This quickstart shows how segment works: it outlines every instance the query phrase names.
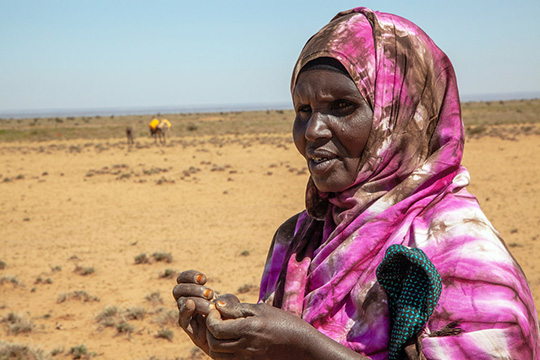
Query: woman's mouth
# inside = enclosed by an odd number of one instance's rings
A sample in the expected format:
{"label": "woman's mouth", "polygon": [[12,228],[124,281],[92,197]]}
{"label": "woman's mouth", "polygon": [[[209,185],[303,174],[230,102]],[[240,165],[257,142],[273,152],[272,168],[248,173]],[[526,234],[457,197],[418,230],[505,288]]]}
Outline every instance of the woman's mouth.
{"label": "woman's mouth", "polygon": [[318,177],[322,177],[330,173],[332,169],[334,164],[337,160],[337,158],[319,157],[315,157],[310,159],[308,164],[309,168],[311,174]]}

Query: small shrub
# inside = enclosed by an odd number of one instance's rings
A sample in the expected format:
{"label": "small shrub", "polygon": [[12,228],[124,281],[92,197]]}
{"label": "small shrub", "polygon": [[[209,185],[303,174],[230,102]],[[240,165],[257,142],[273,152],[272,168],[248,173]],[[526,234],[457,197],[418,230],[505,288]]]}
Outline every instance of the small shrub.
{"label": "small shrub", "polygon": [[171,263],[173,259],[172,255],[170,253],[162,252],[156,252],[152,254],[152,256],[156,262],[162,262]]}
{"label": "small shrub", "polygon": [[79,300],[82,302],[86,302],[99,301],[101,300],[97,297],[89,295],[86,291],[78,290],[77,291],[67,292],[69,293],[60,294],[57,299],[57,303],[62,303],[66,301],[71,299],[75,300]]}
{"label": "small shrub", "polygon": [[51,351],[50,355],[54,357],[61,354],[65,351],[63,347],[61,348],[56,348]]}
{"label": "small shrub", "polygon": [[1,270],[5,269],[7,265],[4,261],[0,260],[0,270]]}
{"label": "small shrub", "polygon": [[51,266],[51,270],[54,274],[54,272],[58,272],[62,270],[61,266],[55,265],[57,266]]}
{"label": "small shrub", "polygon": [[10,343],[0,340],[0,359],[5,360],[49,360],[50,358],[42,349],[33,347],[26,345],[14,343]]}
{"label": "small shrub", "polygon": [[481,125],[479,126],[473,127],[469,127],[468,130],[469,135],[474,136],[480,135],[485,133],[487,130],[487,128],[485,126]]}
{"label": "small shrub", "polygon": [[82,345],[76,346],[70,348],[69,354],[72,355],[74,360],[79,359],[86,359],[92,356],[95,356],[96,354],[92,352],[89,352],[87,348],[83,343]]}
{"label": "small shrub", "polygon": [[146,310],[142,307],[135,307],[131,308],[128,308],[124,310],[124,315],[127,319],[134,320],[143,320],[146,315]]}
{"label": "small shrub", "polygon": [[174,335],[173,331],[169,329],[165,328],[162,328],[156,333],[155,338],[162,338],[172,342]]}
{"label": "small shrub", "polygon": [[102,326],[107,327],[111,327],[116,325],[117,323],[117,316],[119,315],[119,311],[117,307],[115,306],[110,306],[108,307],[107,307],[100,313],[96,316],[96,321]]}
{"label": "small shrub", "polygon": [[77,265],[74,271],[76,273],[82,276],[86,276],[95,273],[95,271],[94,267],[82,267]]}
{"label": "small shrub", "polygon": [[153,321],[158,324],[161,328],[165,328],[167,326],[176,326],[178,323],[178,311],[173,309],[167,309],[163,307],[159,307],[154,313],[154,316]]}
{"label": "small shrub", "polygon": [[1,277],[0,278],[0,285],[1,285],[5,283],[10,283],[15,286],[20,285],[20,283],[18,279],[14,276],[10,275],[5,275]]}
{"label": "small shrub", "polygon": [[159,292],[153,292],[153,293],[146,295],[145,299],[148,301],[154,303],[152,304],[163,303],[163,301],[161,297]]}
{"label": "small shrub", "polygon": [[145,253],[138,254],[140,255],[135,256],[134,261],[135,259],[135,264],[146,264],[150,263],[150,260]]}
{"label": "small shrub", "polygon": [[176,276],[177,272],[176,270],[171,269],[167,269],[162,273],[161,273],[159,277],[162,278],[174,278]]}
{"label": "small shrub", "polygon": [[242,294],[247,293],[255,289],[257,289],[257,286],[250,284],[244,284],[244,285],[238,288],[237,291],[238,294]]}
{"label": "small shrub", "polygon": [[134,330],[134,326],[123,320],[118,323],[115,326],[116,329],[118,334],[124,334],[128,335],[132,333]]}
{"label": "small shrub", "polygon": [[31,320],[27,319],[20,315],[12,312],[2,319],[2,322],[6,322],[7,332],[13,334],[26,333],[32,331],[34,325]]}

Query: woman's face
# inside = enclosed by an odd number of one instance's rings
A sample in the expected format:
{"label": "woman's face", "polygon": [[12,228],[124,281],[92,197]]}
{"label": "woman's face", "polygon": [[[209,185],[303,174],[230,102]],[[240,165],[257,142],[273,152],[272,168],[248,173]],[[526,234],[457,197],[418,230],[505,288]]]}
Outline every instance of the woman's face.
{"label": "woman's face", "polygon": [[305,157],[313,180],[317,188],[323,192],[338,192],[347,188],[355,181],[362,154],[371,130],[373,113],[371,109],[361,95],[354,82],[348,77],[340,73],[329,70],[308,70],[299,75],[293,94],[293,101],[296,114],[293,130],[294,142],[299,152]]}

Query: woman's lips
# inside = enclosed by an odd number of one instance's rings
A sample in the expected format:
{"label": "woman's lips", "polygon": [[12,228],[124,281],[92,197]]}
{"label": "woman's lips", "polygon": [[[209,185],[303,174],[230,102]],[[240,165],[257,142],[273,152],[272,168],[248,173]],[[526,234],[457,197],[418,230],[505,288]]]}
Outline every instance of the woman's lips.
{"label": "woman's lips", "polygon": [[310,159],[308,164],[309,168],[311,174],[319,177],[323,176],[332,170],[333,166],[337,160],[337,158],[319,157],[315,157]]}

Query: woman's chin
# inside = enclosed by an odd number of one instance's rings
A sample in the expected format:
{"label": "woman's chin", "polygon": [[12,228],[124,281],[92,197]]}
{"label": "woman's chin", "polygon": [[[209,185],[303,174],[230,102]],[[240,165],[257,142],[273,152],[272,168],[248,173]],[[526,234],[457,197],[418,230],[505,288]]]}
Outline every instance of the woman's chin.
{"label": "woman's chin", "polygon": [[312,175],[313,181],[316,187],[320,192],[329,193],[336,193],[341,192],[346,189],[350,186],[352,182],[348,179],[335,179],[331,177],[322,179],[316,177]]}

